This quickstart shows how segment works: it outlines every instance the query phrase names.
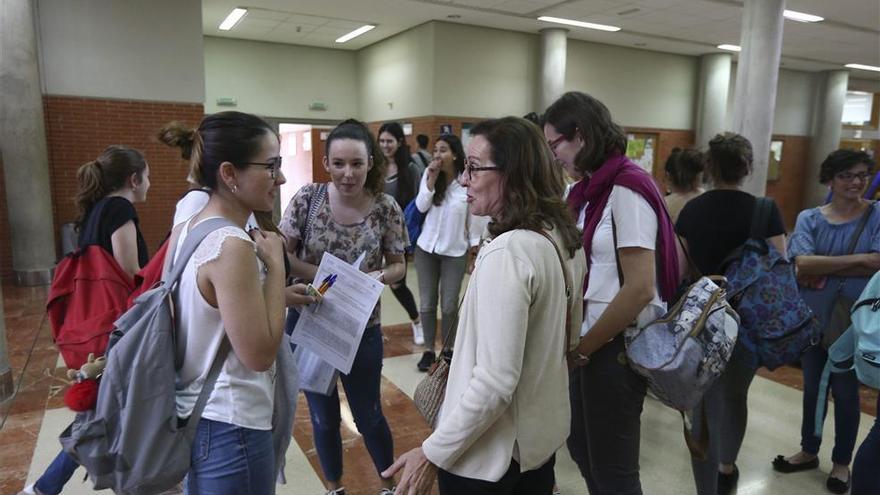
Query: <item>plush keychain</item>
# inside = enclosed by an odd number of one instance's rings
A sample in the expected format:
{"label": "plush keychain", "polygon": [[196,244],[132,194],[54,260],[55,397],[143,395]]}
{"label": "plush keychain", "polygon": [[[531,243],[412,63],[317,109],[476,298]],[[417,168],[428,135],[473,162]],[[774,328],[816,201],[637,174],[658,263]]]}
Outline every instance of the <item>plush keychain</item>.
{"label": "plush keychain", "polygon": [[90,353],[85,364],[78,370],[67,370],[68,379],[72,382],[70,388],[64,393],[64,403],[72,410],[78,412],[83,412],[94,408],[96,404],[98,392],[98,383],[97,379],[101,376],[105,367],[106,360],[103,356],[96,359],[93,353]]}

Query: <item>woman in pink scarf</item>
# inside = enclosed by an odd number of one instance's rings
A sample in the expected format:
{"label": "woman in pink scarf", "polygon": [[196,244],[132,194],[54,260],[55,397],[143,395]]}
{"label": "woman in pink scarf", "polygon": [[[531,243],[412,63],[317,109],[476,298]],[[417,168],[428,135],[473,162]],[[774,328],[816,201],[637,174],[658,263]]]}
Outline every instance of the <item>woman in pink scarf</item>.
{"label": "woman in pink scarf", "polygon": [[551,105],[544,115],[544,131],[548,144],[559,162],[582,173],[585,177],[573,187],[567,198],[568,204],[582,231],[589,272],[584,282],[584,317],[579,344],[569,357],[576,366],[571,373],[572,430],[567,442],[571,455],[581,471],[591,495],[640,495],[639,464],[640,419],[646,388],[644,380],[628,367],[625,358],[624,331],[639,324],[645,324],[664,313],[678,286],[678,260],[673,227],[661,195],[651,176],[626,158],[626,134],[613,120],[604,104],[584,93],[568,92]]}

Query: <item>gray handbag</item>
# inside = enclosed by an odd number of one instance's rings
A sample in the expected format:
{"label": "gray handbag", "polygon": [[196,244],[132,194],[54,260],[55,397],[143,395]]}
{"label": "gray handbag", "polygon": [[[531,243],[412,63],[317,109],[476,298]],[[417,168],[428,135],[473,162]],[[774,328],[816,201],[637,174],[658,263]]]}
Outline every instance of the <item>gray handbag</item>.
{"label": "gray handbag", "polygon": [[689,411],[699,403],[706,391],[723,372],[731,356],[738,333],[739,318],[725,298],[725,290],[706,277],[701,277],[666,314],[632,333],[626,335],[626,354],[632,369],[645,378],[652,392],[665,404],[680,411]]}

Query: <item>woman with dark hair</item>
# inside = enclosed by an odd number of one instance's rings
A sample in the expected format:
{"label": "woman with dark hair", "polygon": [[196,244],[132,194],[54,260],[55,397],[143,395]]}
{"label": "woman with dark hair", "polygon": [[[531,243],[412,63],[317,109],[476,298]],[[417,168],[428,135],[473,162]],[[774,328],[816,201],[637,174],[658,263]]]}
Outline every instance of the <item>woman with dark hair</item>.
{"label": "woman with dark hair", "polygon": [[668,210],[673,222],[677,220],[680,212],[687,202],[705,192],[701,184],[705,158],[699,150],[674,148],[665,164],[666,185],[670,193],[665,198]]}
{"label": "woman with dark hair", "polygon": [[[706,154],[707,170],[714,188],[685,204],[676,223],[676,229],[701,275],[724,275],[723,262],[733,250],[743,245],[751,235],[753,214],[758,199],[741,189],[741,185],[752,170],[753,153],[751,143],[740,134],[727,133],[713,137]],[[723,373],[709,389],[698,406],[692,412],[694,436],[698,439],[709,437],[705,460],[692,459],[692,467],[698,495],[726,495],[732,491],[738,480],[739,472],[735,463],[746,431],[748,409],[747,402],[748,390],[756,371],[756,358],[739,340]],[[784,257],[785,253],[785,232],[780,212],[774,203],[767,225],[761,227],[764,236]]]}
{"label": "woman with dark hair", "polygon": [[458,137],[451,134],[443,134],[435,141],[434,157],[423,175],[415,206],[425,215],[421,233],[417,240],[414,258],[419,283],[421,320],[424,329],[425,351],[417,365],[419,371],[427,371],[436,359],[436,347],[438,292],[441,309],[442,327],[442,341],[447,342],[458,314],[458,304],[462,281],[468,268],[468,256],[475,254],[486,220],[475,218],[468,207],[466,191],[458,180],[465,167],[464,151]]}
{"label": "woman with dark hair", "polygon": [[639,474],[640,419],[647,383],[618,357],[624,352],[624,330],[646,324],[665,312],[666,304],[675,294],[679,277],[675,235],[662,196],[650,176],[626,157],[626,134],[615,124],[605,104],[584,93],[569,91],[552,104],[544,115],[544,135],[557,160],[590,178],[579,182],[569,192],[567,203],[581,230],[590,273],[583,282],[584,317],[578,345],[573,354],[580,394],[572,397],[572,413],[582,421],[567,443],[592,495],[630,495],[642,493]]}
{"label": "woman with dark hair", "polygon": [[[323,253],[328,252],[349,263],[355,262],[362,253],[367,253],[360,268],[384,284],[392,284],[403,278],[405,270],[404,252],[408,239],[401,209],[392,197],[384,193],[385,164],[381,151],[366,126],[355,120],[347,120],[332,130],[326,141],[323,163],[331,178],[331,183],[305,185],[292,199],[281,220],[281,230],[287,238],[287,250],[291,258],[293,274],[305,280],[313,281]],[[390,429],[383,413],[380,395],[383,343],[380,321],[380,304],[377,303],[365,329],[350,372],[339,375],[356,424],[378,473],[388,468],[393,460],[393,443]],[[328,495],[344,495],[342,484],[343,465],[339,393],[334,389],[330,396],[305,391],[308,401],[316,448],[328,490]],[[391,494],[393,479],[380,477],[381,494]],[[310,204],[317,212],[303,241]],[[288,325],[292,329],[298,314],[291,310]]]}
{"label": "woman with dark hair", "polygon": [[[131,148],[116,145],[107,147],[96,159],[81,166],[77,172],[78,187],[75,198],[78,214],[76,225],[78,232],[78,247],[82,249],[91,245],[98,245],[111,254],[122,269],[132,277],[149,261],[149,254],[139,226],[139,221],[134,204],[145,201],[150,184],[150,170],[141,152]],[[62,450],[36,483],[25,488],[21,494],[54,495],[61,493],[66,483],[74,473],[79,465]]]}
{"label": "woman with dark hair", "polygon": [[467,199],[475,215],[489,216],[491,240],[481,249],[461,308],[461,315],[443,403],[433,432],[420,446],[401,456],[384,475],[403,470],[397,491],[403,494],[429,494],[439,467],[439,488],[441,495],[476,494],[516,494],[551,495],[555,454],[565,441],[569,427],[567,353],[575,339],[582,313],[582,301],[572,293],[585,277],[586,264],[580,236],[561,198],[565,184],[537,126],[521,118],[509,117],[479,123],[472,128],[465,170],[460,179],[467,190]]}
{"label": "woman with dark hair", "polygon": [[[804,381],[803,411],[801,433],[801,451],[791,456],[777,456],[773,462],[774,469],[785,473],[817,468],[821,437],[815,434],[816,407],[823,407],[823,415],[828,412],[825,404],[817,404],[821,374],[827,358],[827,348],[837,335],[829,325],[838,298],[855,301],[880,265],[880,205],[862,198],[872,175],[874,161],[864,151],[838,150],[831,153],[821,165],[819,181],[830,188],[832,195],[830,204],[804,210],[800,213],[788,248],[795,262],[801,294],[823,325],[823,342],[808,349],[801,359]],[[853,371],[830,376],[830,389],[834,397],[835,444],[831,455],[833,467],[826,483],[828,489],[835,493],[844,493],[849,489],[850,479],[849,467],[855,445],[860,417],[857,377]]]}
{"label": "woman with dark hair", "polygon": [[[403,129],[398,122],[383,123],[379,130],[378,139],[379,146],[387,162],[385,181],[385,193],[392,196],[403,211],[414,198],[419,186],[421,175],[418,165],[411,160],[410,150],[406,143]],[[406,284],[406,270],[404,276],[400,281],[390,285],[392,292],[409,316],[413,332],[413,340],[416,345],[424,344],[423,330],[419,312],[413,294]]]}
{"label": "woman with dark hair", "polygon": [[273,445],[273,427],[285,428],[283,418],[273,418],[276,377],[276,356],[287,348],[282,346],[285,300],[304,304],[312,301],[301,285],[284,289],[283,237],[273,231],[244,230],[248,217],[255,211],[271,211],[279,188],[286,180],[280,170],[279,138],[270,126],[259,117],[238,112],[223,112],[206,116],[195,130],[179,126],[168,129],[169,141],[191,150],[191,173],[195,181],[210,190],[210,198],[204,209],[174,229],[169,241],[169,253],[178,253],[191,230],[206,219],[223,218],[235,224],[217,229],[202,240],[185,266],[177,288],[173,293],[178,323],[177,359],[181,364],[177,386],[178,416],[189,416],[214,360],[227,338],[230,347],[200,420],[192,452],[192,465],[185,482],[187,493],[233,494],[238,493],[273,493],[282,450]]}

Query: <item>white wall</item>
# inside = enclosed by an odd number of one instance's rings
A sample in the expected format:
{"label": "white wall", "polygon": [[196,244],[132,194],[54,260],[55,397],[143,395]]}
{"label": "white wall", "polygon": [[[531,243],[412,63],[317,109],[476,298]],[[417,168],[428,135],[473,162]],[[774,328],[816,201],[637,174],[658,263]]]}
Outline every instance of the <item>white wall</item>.
{"label": "white wall", "polygon": [[205,82],[203,59],[203,41],[200,2],[169,0],[37,0],[43,94],[160,101],[200,103],[204,102]]}
{"label": "white wall", "polygon": [[[205,113],[232,109],[271,117],[314,119],[343,119],[357,115],[357,77],[355,53],[348,51],[212,37],[205,37],[204,63],[206,78]],[[219,107],[216,103],[217,97],[233,97],[237,99],[237,107]],[[311,111],[308,107],[311,102],[326,102],[327,111]]]}
{"label": "white wall", "polygon": [[[776,104],[774,115],[773,134],[782,135],[808,136],[812,135],[812,113],[815,103],[817,86],[815,73],[784,69],[780,69],[777,83]],[[725,124],[728,129],[732,128],[737,65],[733,63],[731,71],[731,78],[726,119]]]}
{"label": "white wall", "polygon": [[435,72],[434,57],[434,23],[428,23],[416,27],[364,48],[357,53],[357,80],[359,117],[366,121],[390,120],[405,117],[429,115],[433,114],[434,76]]}
{"label": "white wall", "polygon": [[569,40],[565,91],[582,91],[599,99],[608,107],[615,121],[623,126],[671,129],[693,129],[695,108],[698,90],[699,59],[695,57],[656,52],[573,40]]}
{"label": "white wall", "polygon": [[520,116],[536,110],[536,91],[538,80],[539,36],[531,34],[440,22],[435,24],[434,53],[434,97],[433,114],[468,117],[497,117],[509,115]]}

